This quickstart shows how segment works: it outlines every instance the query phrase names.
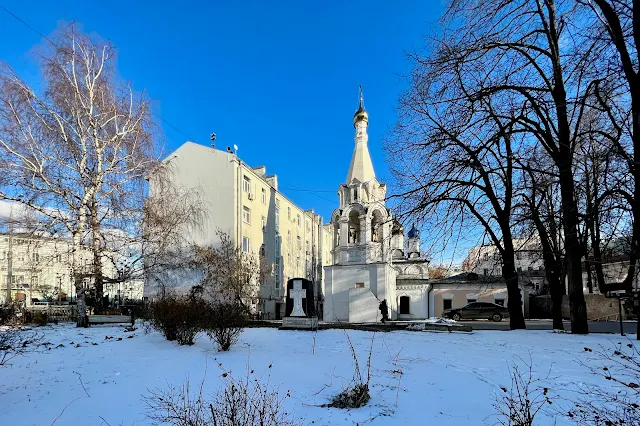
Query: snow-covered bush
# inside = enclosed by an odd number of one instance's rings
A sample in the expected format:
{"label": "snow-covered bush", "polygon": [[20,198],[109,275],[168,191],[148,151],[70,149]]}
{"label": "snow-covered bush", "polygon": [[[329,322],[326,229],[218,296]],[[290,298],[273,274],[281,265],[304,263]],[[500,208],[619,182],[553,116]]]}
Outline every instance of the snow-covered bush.
{"label": "snow-covered bush", "polygon": [[293,426],[297,424],[284,409],[284,401],[291,396],[289,392],[283,395],[269,385],[271,365],[267,373],[259,376],[248,366],[244,377],[238,378],[218,364],[222,372],[220,377],[224,385],[209,399],[203,393],[204,379],[201,383],[197,392],[192,391],[188,379],[182,387],[171,387],[166,391],[153,391],[143,398],[148,410],[147,417],[155,424],[167,424],[177,426]]}
{"label": "snow-covered bush", "polygon": [[238,303],[228,302],[215,302],[207,305],[207,310],[206,321],[204,328],[210,339],[216,343],[220,351],[228,351],[237,340],[245,327],[248,318],[246,309]]}

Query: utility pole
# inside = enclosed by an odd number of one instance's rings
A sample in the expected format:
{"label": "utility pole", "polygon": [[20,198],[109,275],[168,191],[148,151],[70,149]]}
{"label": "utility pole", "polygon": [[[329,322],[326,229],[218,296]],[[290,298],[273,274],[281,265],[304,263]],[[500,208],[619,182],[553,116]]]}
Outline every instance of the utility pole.
{"label": "utility pole", "polygon": [[10,205],[8,240],[7,266],[7,283],[5,303],[7,305],[11,305],[11,294],[12,276],[13,244],[13,221],[12,206]]}

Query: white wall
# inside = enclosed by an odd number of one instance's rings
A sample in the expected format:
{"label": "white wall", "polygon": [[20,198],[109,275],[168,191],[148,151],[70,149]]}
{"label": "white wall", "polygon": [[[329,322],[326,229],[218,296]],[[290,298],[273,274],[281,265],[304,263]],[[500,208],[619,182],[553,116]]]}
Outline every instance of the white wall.
{"label": "white wall", "polygon": [[[386,298],[389,311],[389,318],[396,319],[397,305],[395,283],[396,271],[386,263],[374,263],[372,264],[346,265],[336,265],[324,267],[325,288],[324,321],[353,321],[350,317],[350,290],[356,288],[356,283],[363,283],[365,288],[376,298],[377,303],[370,318],[377,315],[379,302]],[[358,317],[365,315],[359,312]]]}
{"label": "white wall", "polygon": [[377,322],[381,319],[381,315],[379,311],[379,302],[371,291],[367,288],[349,288],[348,322],[353,323],[372,323]]}

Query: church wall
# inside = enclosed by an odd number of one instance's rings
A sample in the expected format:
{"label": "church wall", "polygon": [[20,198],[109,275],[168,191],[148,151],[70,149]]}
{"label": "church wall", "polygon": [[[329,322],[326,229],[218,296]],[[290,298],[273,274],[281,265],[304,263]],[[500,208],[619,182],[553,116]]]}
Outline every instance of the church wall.
{"label": "church wall", "polygon": [[[422,284],[423,280],[398,280],[398,284],[396,292],[398,305],[398,320],[406,320],[425,319],[430,317],[428,310],[428,303],[427,299],[431,285],[427,284]],[[409,314],[400,314],[400,298],[404,296],[410,297]],[[400,282],[404,282],[406,284],[400,284]],[[415,281],[414,285],[410,282]]]}
{"label": "church wall", "polygon": [[[389,315],[391,319],[395,319],[397,310],[397,303],[395,295],[395,271],[387,263],[378,263],[374,264],[335,265],[324,268],[325,299],[324,310],[324,321],[350,321],[350,290],[356,288],[357,283],[362,283],[363,287],[372,294],[378,303],[386,298],[389,309]],[[373,313],[377,312],[377,304]]]}
{"label": "church wall", "polygon": [[379,301],[368,288],[350,288],[349,291],[348,316],[348,321],[352,323],[366,323],[377,322],[380,320],[381,316],[379,309]]}

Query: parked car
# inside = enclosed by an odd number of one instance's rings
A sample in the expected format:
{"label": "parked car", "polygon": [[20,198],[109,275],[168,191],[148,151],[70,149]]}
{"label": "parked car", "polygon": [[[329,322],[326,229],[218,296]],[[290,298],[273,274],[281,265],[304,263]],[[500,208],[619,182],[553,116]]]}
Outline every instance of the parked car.
{"label": "parked car", "polygon": [[504,318],[509,316],[507,308],[498,304],[483,302],[471,302],[460,308],[448,309],[443,312],[444,317],[458,321],[462,319],[489,319],[498,322]]}

